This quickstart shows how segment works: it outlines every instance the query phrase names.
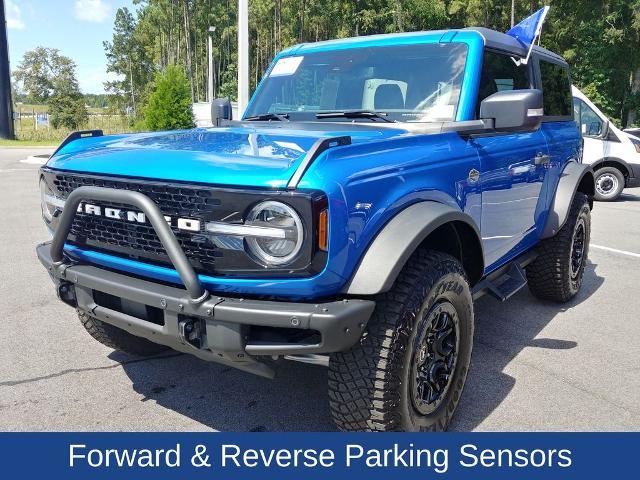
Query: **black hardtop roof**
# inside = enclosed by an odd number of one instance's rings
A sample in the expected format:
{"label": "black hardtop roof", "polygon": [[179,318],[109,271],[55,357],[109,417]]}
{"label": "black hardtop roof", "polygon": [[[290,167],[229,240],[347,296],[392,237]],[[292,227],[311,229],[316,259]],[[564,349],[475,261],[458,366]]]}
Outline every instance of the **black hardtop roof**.
{"label": "black hardtop roof", "polygon": [[[484,27],[468,27],[462,30],[468,30],[475,31],[483,36],[485,40],[485,47],[500,51],[512,55],[523,58],[527,56],[527,50],[517,39],[509,35]],[[567,63],[562,57],[542,47],[535,45],[532,51],[539,55],[547,57],[557,62]]]}

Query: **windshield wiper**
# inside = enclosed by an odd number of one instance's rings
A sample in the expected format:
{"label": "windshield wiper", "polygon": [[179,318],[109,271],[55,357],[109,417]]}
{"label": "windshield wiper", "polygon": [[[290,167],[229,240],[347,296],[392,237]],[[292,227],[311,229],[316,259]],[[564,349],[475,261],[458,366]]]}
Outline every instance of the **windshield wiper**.
{"label": "windshield wiper", "polygon": [[377,112],[366,110],[350,110],[346,111],[326,112],[317,113],[315,117],[319,119],[326,118],[351,118],[355,119],[358,118],[379,119],[385,121],[383,122],[395,123],[395,120],[392,120],[385,117],[389,114],[382,112]]}
{"label": "windshield wiper", "polygon": [[289,121],[289,113],[267,113],[244,118],[244,121],[267,121],[272,120],[285,121]]}

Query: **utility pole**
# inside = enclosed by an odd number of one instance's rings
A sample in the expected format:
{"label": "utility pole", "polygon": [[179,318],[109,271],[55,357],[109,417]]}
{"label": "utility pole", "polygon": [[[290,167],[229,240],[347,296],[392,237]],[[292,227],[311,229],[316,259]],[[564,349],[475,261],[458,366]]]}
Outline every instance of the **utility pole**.
{"label": "utility pole", "polygon": [[213,41],[212,37],[216,30],[216,26],[210,26],[208,30],[208,73],[207,96],[207,100],[210,104],[214,98],[214,74],[213,51]]}
{"label": "utility pole", "polygon": [[131,54],[129,51],[129,57],[128,61],[129,69],[129,78],[131,94],[132,108],[134,118],[135,117],[137,117],[136,108],[136,103],[135,96],[133,79],[132,64]]}
{"label": "utility pole", "polygon": [[511,28],[513,28],[515,24],[515,0],[512,0],[511,3]]}
{"label": "utility pole", "polygon": [[7,30],[4,0],[0,0],[0,139],[14,139],[13,118],[13,110],[11,92],[11,82],[9,60]]}
{"label": "utility pole", "polygon": [[241,119],[249,101],[249,63],[248,40],[249,33],[248,26],[248,0],[239,0],[238,7],[238,114]]}

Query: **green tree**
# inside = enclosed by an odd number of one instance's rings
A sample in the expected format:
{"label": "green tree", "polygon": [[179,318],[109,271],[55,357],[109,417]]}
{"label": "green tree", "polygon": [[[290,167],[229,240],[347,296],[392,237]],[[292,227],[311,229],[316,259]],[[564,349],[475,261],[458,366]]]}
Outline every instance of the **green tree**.
{"label": "green tree", "polygon": [[168,65],[164,72],[158,73],[155,80],[155,87],[149,97],[148,104],[145,111],[145,125],[151,130],[167,130],[189,128],[194,127],[194,121],[192,108],[190,84],[186,77],[182,67],[175,65]]}
{"label": "green tree", "polygon": [[[484,26],[503,32],[510,28],[512,12],[516,22],[548,3],[552,7],[543,31],[542,46],[562,54],[571,64],[574,83],[586,92],[607,113],[624,125],[634,120],[640,103],[640,0],[291,0],[249,0],[250,87],[255,88],[276,53],[296,43],[371,34],[475,26]],[[117,14],[113,42],[106,45],[111,70],[122,75],[122,79],[112,91],[125,106],[142,105],[153,81],[153,73],[173,64],[181,65],[188,74],[191,92],[195,101],[203,100],[207,89],[207,39],[209,27],[213,27],[214,95],[235,98],[237,91],[237,0],[133,0],[137,8],[134,15],[125,10]]]}
{"label": "green tree", "polygon": [[76,64],[69,58],[63,55],[56,49],[37,47],[36,49],[26,52],[14,75],[15,80],[20,82],[30,101],[48,104],[51,117],[51,123],[54,128],[64,127],[70,129],[76,129],[87,122],[88,115],[83,96],[80,90],[76,76]]}
{"label": "green tree", "polygon": [[42,47],[38,47],[30,51],[27,51],[24,55],[13,74],[15,82],[21,85],[23,91],[29,100],[35,103],[46,103],[52,93],[53,86],[52,81],[53,72],[52,57],[58,54],[58,50]]}
{"label": "green tree", "polygon": [[138,114],[138,106],[144,103],[144,96],[147,86],[151,81],[155,70],[153,64],[149,61],[145,47],[140,39],[140,35],[137,30],[137,24],[133,16],[126,7],[117,9],[114,25],[114,34],[111,42],[103,42],[107,59],[107,72],[116,73],[120,78],[105,83],[106,91],[115,94],[110,99],[116,102],[116,107],[123,113],[132,113],[134,117]]}
{"label": "green tree", "polygon": [[640,67],[640,0],[557,0],[552,3],[549,20],[543,30],[542,45],[564,56],[571,65],[573,81],[580,88],[616,123],[626,126],[633,118],[638,106],[638,85],[637,81]]}
{"label": "green tree", "polygon": [[52,94],[48,101],[51,123],[54,128],[65,127],[69,129],[74,130],[87,123],[88,115],[83,96],[79,88],[75,73],[76,65],[70,58],[55,53],[52,57],[52,64],[53,68],[51,81],[52,87]]}
{"label": "green tree", "polygon": [[104,108],[108,107],[111,95],[103,94],[85,94],[84,96],[86,105],[90,107],[99,108]]}

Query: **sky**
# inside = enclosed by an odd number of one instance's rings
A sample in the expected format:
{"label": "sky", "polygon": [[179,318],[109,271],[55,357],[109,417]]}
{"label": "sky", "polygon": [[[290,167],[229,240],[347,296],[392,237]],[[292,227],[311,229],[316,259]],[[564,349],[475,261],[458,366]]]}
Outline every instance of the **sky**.
{"label": "sky", "polygon": [[102,41],[112,40],[113,26],[116,10],[124,5],[134,12],[133,0],[4,0],[7,20],[10,61],[12,70],[16,68],[25,52],[39,46],[59,49],[62,54],[73,59],[77,65],[77,76],[81,90],[85,93],[105,93],[103,83],[114,76],[106,73],[106,59]]}

